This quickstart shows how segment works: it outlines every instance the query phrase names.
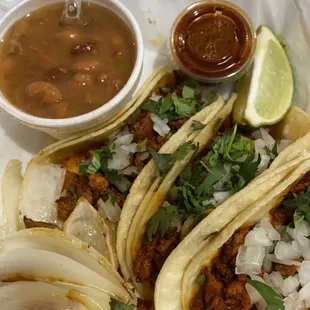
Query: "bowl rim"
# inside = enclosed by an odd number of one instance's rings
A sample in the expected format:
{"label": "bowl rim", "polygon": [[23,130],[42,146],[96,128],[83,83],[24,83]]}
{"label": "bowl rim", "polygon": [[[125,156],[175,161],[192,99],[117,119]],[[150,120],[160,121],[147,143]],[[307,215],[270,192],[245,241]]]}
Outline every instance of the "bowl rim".
{"label": "bowl rim", "polygon": [[[131,74],[127,82],[118,94],[109,101],[98,108],[85,114],[73,117],[60,119],[43,118],[31,115],[19,109],[11,103],[5,97],[2,92],[0,99],[0,107],[8,113],[14,118],[28,125],[43,128],[61,128],[74,126],[89,123],[108,113],[119,105],[128,95],[136,84],[136,83],[139,78],[143,64],[144,48],[143,35],[140,27],[136,19],[129,9],[119,0],[112,0],[109,4],[113,6],[118,10],[119,10],[125,15],[129,22],[129,26],[131,26],[136,40],[136,60]],[[0,20],[0,25],[4,23],[6,20],[10,19],[12,15],[27,3],[34,0],[23,0],[6,13]],[[5,28],[0,34],[1,39],[5,34],[9,28]],[[44,3],[40,3],[40,7],[43,7],[49,4]],[[56,0],[55,3],[62,1],[60,0]],[[97,4],[98,4],[98,1],[93,1]]]}

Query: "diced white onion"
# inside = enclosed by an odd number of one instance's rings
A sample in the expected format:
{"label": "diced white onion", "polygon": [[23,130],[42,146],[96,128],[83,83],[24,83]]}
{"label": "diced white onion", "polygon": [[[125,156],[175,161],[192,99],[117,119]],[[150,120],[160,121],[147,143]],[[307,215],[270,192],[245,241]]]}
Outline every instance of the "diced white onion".
{"label": "diced white onion", "polygon": [[123,170],[123,174],[126,175],[137,175],[139,172],[137,167],[134,166],[131,166],[127,167],[127,168]]}
{"label": "diced white onion", "polygon": [[249,246],[254,246],[259,245],[257,246],[262,246],[266,247],[272,245],[272,242],[268,236],[264,228],[262,227],[256,227],[250,231],[247,235],[245,239],[244,245]]}
{"label": "diced white onion", "polygon": [[169,207],[171,205],[168,201],[164,201],[166,202],[163,202],[162,206],[165,207]]}
{"label": "diced white onion", "polygon": [[281,237],[279,233],[271,224],[268,220],[263,219],[260,223],[259,226],[263,228],[266,232],[268,237],[273,241],[277,241],[281,240]]}
{"label": "diced white onion", "polygon": [[285,298],[284,298],[283,302],[284,301],[285,310],[302,310],[306,307],[305,306],[304,302],[299,300],[299,297],[297,292],[292,292],[294,293],[289,294],[289,296]]}
{"label": "diced white onion", "polygon": [[271,159],[270,156],[266,155],[261,155],[261,161],[258,167],[257,168],[257,172],[261,173],[262,172],[267,169]]}
{"label": "diced white onion", "polygon": [[216,205],[216,203],[215,199],[211,198],[211,199],[203,201],[202,204],[204,206],[212,205]]}
{"label": "diced white onion", "polygon": [[109,220],[114,223],[117,223],[120,219],[121,210],[116,201],[113,205],[111,198],[110,198],[105,202],[101,199],[99,199],[98,203],[100,211],[102,211],[108,219]]}
{"label": "diced white onion", "polygon": [[119,171],[124,169],[130,165],[130,157],[129,152],[124,150],[120,148],[119,148],[115,150],[115,155],[114,153],[113,158],[108,161],[108,169],[111,170],[115,170]]}
{"label": "diced white onion", "polygon": [[154,93],[153,92],[150,98],[150,100],[155,101],[153,102],[157,102],[163,97]]}
{"label": "diced white onion", "polygon": [[262,298],[262,297],[256,289],[249,284],[247,283],[245,286],[246,289],[249,296],[251,300],[251,303],[252,305],[258,303]]}
{"label": "diced white onion", "polygon": [[281,241],[277,243],[277,244],[274,252],[276,257],[279,261],[288,261],[299,258],[300,257],[300,253],[292,243],[288,243]]}
{"label": "diced white onion", "polygon": [[296,240],[293,241],[293,245],[303,258],[307,260],[310,260],[310,240],[307,238],[303,236],[299,236]]}
{"label": "diced white onion", "polygon": [[274,139],[268,132],[265,128],[261,127],[260,129],[262,138],[264,141],[266,145],[269,149],[272,149],[274,145],[277,142]]}
{"label": "diced white onion", "polygon": [[294,277],[290,276],[283,280],[283,286],[281,288],[281,292],[283,296],[287,297],[291,293],[298,289],[299,285],[299,281]]}
{"label": "diced white onion", "polygon": [[244,245],[239,248],[239,250],[236,261],[236,273],[239,274],[249,274],[247,275],[255,274],[259,274],[261,271],[261,269],[265,254],[265,248],[261,246],[244,246]]}
{"label": "diced white onion", "polygon": [[230,191],[223,191],[221,192],[214,192],[213,196],[215,201],[219,203],[223,202],[224,201],[228,198],[230,197],[231,193]]}
{"label": "diced white onion", "polygon": [[137,145],[136,143],[132,143],[128,145],[122,145],[121,147],[122,149],[131,153],[136,153]]}
{"label": "diced white onion", "polygon": [[167,125],[168,121],[168,119],[162,119],[157,115],[153,113],[151,113],[150,116],[154,124],[153,127],[154,131],[156,131],[159,135],[163,137],[167,135],[170,131],[171,130],[169,126]]}
{"label": "diced white onion", "polygon": [[266,155],[266,153],[265,149],[266,145],[264,141],[265,140],[259,139],[258,139],[254,141],[255,151],[256,154],[265,155]]}
{"label": "diced white onion", "polygon": [[126,134],[121,135],[116,138],[113,142],[113,145],[116,147],[114,148],[118,148],[124,145],[128,145],[131,144],[134,138],[134,135],[130,133],[126,133]]}
{"label": "diced white onion", "polygon": [[276,259],[278,258],[274,255],[276,254],[267,254],[268,260],[269,258],[272,262],[277,263],[279,263],[285,265],[292,266],[292,265],[296,266],[300,266],[301,264],[300,262],[293,260],[282,260]]}
{"label": "diced white onion", "polygon": [[290,228],[287,230],[289,234],[293,239],[298,240],[299,237],[301,236],[306,237],[310,236],[310,226],[307,222],[303,221],[302,221],[298,227],[294,229]]}
{"label": "diced white onion", "polygon": [[[301,264],[300,268],[299,269],[299,280],[302,286],[303,286],[307,283],[310,282],[310,261],[304,260]],[[309,293],[310,295],[310,290]],[[310,286],[309,287],[310,289]]]}
{"label": "diced white onion", "polygon": [[281,288],[283,285],[283,280],[284,282],[282,275],[278,272],[272,272],[270,275],[271,286],[276,289]]}
{"label": "diced white onion", "polygon": [[267,272],[271,272],[272,270],[272,262],[267,258],[269,257],[265,257],[263,263],[263,267],[266,273]]}
{"label": "diced white onion", "polygon": [[306,283],[303,287],[299,292],[299,300],[304,301],[310,302],[310,282]]}
{"label": "diced white onion", "polygon": [[142,153],[140,156],[139,154],[139,158],[142,162],[143,161],[149,158],[150,157],[150,153],[149,152],[146,152]]}

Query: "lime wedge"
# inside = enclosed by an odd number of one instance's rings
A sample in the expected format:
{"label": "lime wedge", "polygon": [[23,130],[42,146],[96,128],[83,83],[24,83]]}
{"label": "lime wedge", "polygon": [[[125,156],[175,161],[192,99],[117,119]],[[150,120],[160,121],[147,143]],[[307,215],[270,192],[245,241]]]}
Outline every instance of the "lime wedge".
{"label": "lime wedge", "polygon": [[252,72],[240,79],[237,86],[238,98],[234,108],[233,116],[236,122],[250,125],[256,127],[275,124],[284,118],[292,103],[294,88],[294,81],[291,64],[283,47],[269,27],[265,26],[258,27],[257,44]]}

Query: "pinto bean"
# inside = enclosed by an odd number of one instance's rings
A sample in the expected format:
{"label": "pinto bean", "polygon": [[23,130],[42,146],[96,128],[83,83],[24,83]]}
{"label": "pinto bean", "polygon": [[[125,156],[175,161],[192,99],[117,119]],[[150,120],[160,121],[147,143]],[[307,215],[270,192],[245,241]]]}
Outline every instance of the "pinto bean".
{"label": "pinto bean", "polygon": [[93,84],[93,78],[91,74],[82,72],[79,72],[75,74],[74,79],[77,82],[81,85],[84,86],[88,86]]}
{"label": "pinto bean", "polygon": [[58,88],[52,84],[47,82],[42,81],[38,81],[30,84],[26,87],[26,94],[31,97],[33,97],[42,98],[45,103],[55,103],[59,102],[62,98],[62,95]]}
{"label": "pinto bean", "polygon": [[67,29],[64,29],[60,32],[57,34],[60,39],[64,41],[75,41],[79,39],[80,39],[80,33],[75,29],[69,28],[65,28]]}
{"label": "pinto bean", "polygon": [[94,57],[86,57],[88,58],[79,59],[73,62],[72,69],[75,71],[85,71],[90,72],[98,70],[100,63],[98,59]]}

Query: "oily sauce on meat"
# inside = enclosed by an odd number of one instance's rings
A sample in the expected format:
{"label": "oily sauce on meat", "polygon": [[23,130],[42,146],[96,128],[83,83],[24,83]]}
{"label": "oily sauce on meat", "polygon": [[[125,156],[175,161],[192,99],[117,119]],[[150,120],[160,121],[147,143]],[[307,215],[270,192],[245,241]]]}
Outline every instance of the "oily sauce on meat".
{"label": "oily sauce on meat", "polygon": [[106,8],[85,1],[82,7],[83,21],[84,25],[75,25],[66,26],[59,23],[62,15],[63,3],[53,4],[34,11],[15,23],[9,30],[0,44],[0,64],[1,68],[0,89],[8,100],[17,107],[29,114],[44,118],[66,118],[85,114],[98,108],[109,101],[121,90],[128,80],[132,72],[136,57],[136,43],[132,33],[123,20]]}
{"label": "oily sauce on meat", "polygon": [[219,77],[226,77],[235,72],[246,64],[251,56],[253,49],[253,36],[250,25],[244,16],[235,9],[225,5],[210,2],[202,2],[187,11],[185,15],[181,18],[176,27],[173,38],[175,51],[179,59],[184,66],[193,73],[201,76],[218,78]]}

